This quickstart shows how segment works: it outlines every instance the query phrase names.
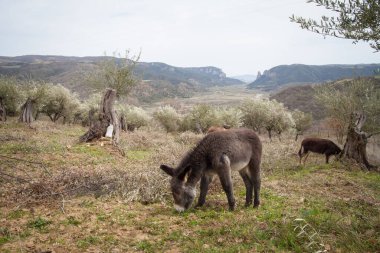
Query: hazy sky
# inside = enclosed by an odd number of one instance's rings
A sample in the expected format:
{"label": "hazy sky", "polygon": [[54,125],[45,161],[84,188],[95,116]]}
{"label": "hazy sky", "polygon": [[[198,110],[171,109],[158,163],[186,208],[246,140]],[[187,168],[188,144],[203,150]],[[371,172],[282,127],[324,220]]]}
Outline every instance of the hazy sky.
{"label": "hazy sky", "polygon": [[154,62],[162,62],[179,67],[212,66],[220,67],[230,76],[241,74],[254,74],[277,65],[298,63],[319,65],[330,64],[380,63],[380,53],[376,53],[365,43],[354,44],[349,40],[326,38],[299,28],[297,24],[291,23],[288,18],[293,14],[301,16],[318,18],[327,11],[322,7],[318,7],[303,0],[137,0],[105,0],[101,1],[89,0],[0,0],[0,56],[15,56],[29,54],[41,54],[73,56],[86,56],[111,55],[115,51],[122,52],[128,49],[136,55],[141,49],[141,61]]}

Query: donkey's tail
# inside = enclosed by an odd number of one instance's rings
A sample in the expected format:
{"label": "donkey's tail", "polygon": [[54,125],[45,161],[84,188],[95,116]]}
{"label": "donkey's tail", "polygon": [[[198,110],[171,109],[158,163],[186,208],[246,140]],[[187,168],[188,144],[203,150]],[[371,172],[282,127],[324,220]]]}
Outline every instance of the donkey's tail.
{"label": "donkey's tail", "polygon": [[299,156],[301,157],[301,156],[304,152],[304,148],[302,144],[301,147],[298,153]]}
{"label": "donkey's tail", "polygon": [[230,165],[230,161],[229,157],[225,154],[223,154],[220,159],[220,162],[225,165],[229,167]]}

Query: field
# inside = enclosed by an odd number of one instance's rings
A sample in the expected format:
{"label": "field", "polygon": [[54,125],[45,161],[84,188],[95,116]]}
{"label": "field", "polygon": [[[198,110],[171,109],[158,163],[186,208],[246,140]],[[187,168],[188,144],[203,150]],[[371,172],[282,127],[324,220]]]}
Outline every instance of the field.
{"label": "field", "polygon": [[162,105],[169,104],[179,105],[180,110],[187,111],[195,105],[200,104],[208,104],[214,106],[234,106],[239,105],[246,99],[252,99],[256,97],[268,96],[261,91],[247,89],[246,83],[241,85],[215,86],[207,89],[207,91],[197,92],[192,96],[188,98],[178,98],[166,100],[162,100],[151,104],[146,104],[142,106],[151,111]]}
{"label": "field", "polygon": [[380,252],[380,173],[363,171],[355,165],[333,161],[328,165],[324,164],[324,157],[311,154],[305,166],[299,166],[296,154],[300,142],[294,142],[293,136],[283,136],[282,141],[275,137],[271,143],[263,134],[262,188],[261,205],[258,209],[244,208],[245,190],[238,173],[234,174],[234,190],[237,201],[237,210],[228,212],[227,200],[217,179],[213,182],[204,208],[191,209],[183,213],[176,213],[173,209],[168,177],[158,169],[161,163],[175,165],[186,151],[193,147],[203,136],[192,133],[169,134],[151,129],[146,129],[131,133],[122,133],[121,149],[115,149],[106,139],[90,144],[77,144],[78,137],[87,130],[77,125],[63,125],[42,121],[33,123],[30,127],[11,120],[0,125],[0,252],[7,252]]}

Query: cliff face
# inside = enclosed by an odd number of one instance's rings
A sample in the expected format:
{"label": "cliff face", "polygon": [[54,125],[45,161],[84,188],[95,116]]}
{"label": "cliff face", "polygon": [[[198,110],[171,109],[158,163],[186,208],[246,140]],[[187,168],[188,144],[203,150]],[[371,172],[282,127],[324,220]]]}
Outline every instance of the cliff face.
{"label": "cliff face", "polygon": [[346,78],[363,77],[374,76],[380,69],[380,64],[370,64],[348,65],[319,65],[321,66],[309,65],[295,64],[293,65],[285,65],[277,66],[268,70],[265,70],[262,75],[259,75],[256,80],[248,85],[249,88],[254,88],[269,91],[275,90],[283,86],[290,85],[313,83],[321,83]]}

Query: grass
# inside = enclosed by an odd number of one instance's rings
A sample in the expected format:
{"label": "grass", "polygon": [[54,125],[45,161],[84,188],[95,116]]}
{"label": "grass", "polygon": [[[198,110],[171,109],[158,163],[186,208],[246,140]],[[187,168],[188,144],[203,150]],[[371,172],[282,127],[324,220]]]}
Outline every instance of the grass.
{"label": "grass", "polygon": [[[15,160],[3,163],[5,172],[28,179],[32,179],[34,183],[22,183],[10,178],[0,178],[0,252],[37,252],[49,249],[59,252],[82,252],[86,251],[117,252],[284,252],[380,252],[380,175],[374,172],[366,172],[354,167],[348,168],[337,162],[325,165],[323,156],[310,155],[306,166],[299,166],[295,154],[299,145],[289,137],[280,142],[276,139],[270,142],[262,135],[264,149],[262,166],[263,176],[260,208],[244,207],[245,189],[238,173],[233,173],[235,196],[238,204],[235,212],[229,212],[227,200],[218,180],[213,181],[204,207],[180,213],[174,211],[167,177],[158,169],[161,163],[175,165],[186,151],[203,136],[189,133],[174,135],[144,130],[122,135],[122,144],[127,156],[122,156],[110,146],[76,144],[77,136],[84,132],[83,128],[36,122],[34,131],[20,124],[0,125],[0,136],[8,136],[1,147],[6,155],[25,160],[44,163],[49,174],[38,164],[33,165]],[[39,153],[28,152],[25,147],[39,149]],[[21,133],[18,139],[10,133],[16,130]],[[18,149],[10,152],[10,143]],[[60,194],[51,196],[51,192]]]}

